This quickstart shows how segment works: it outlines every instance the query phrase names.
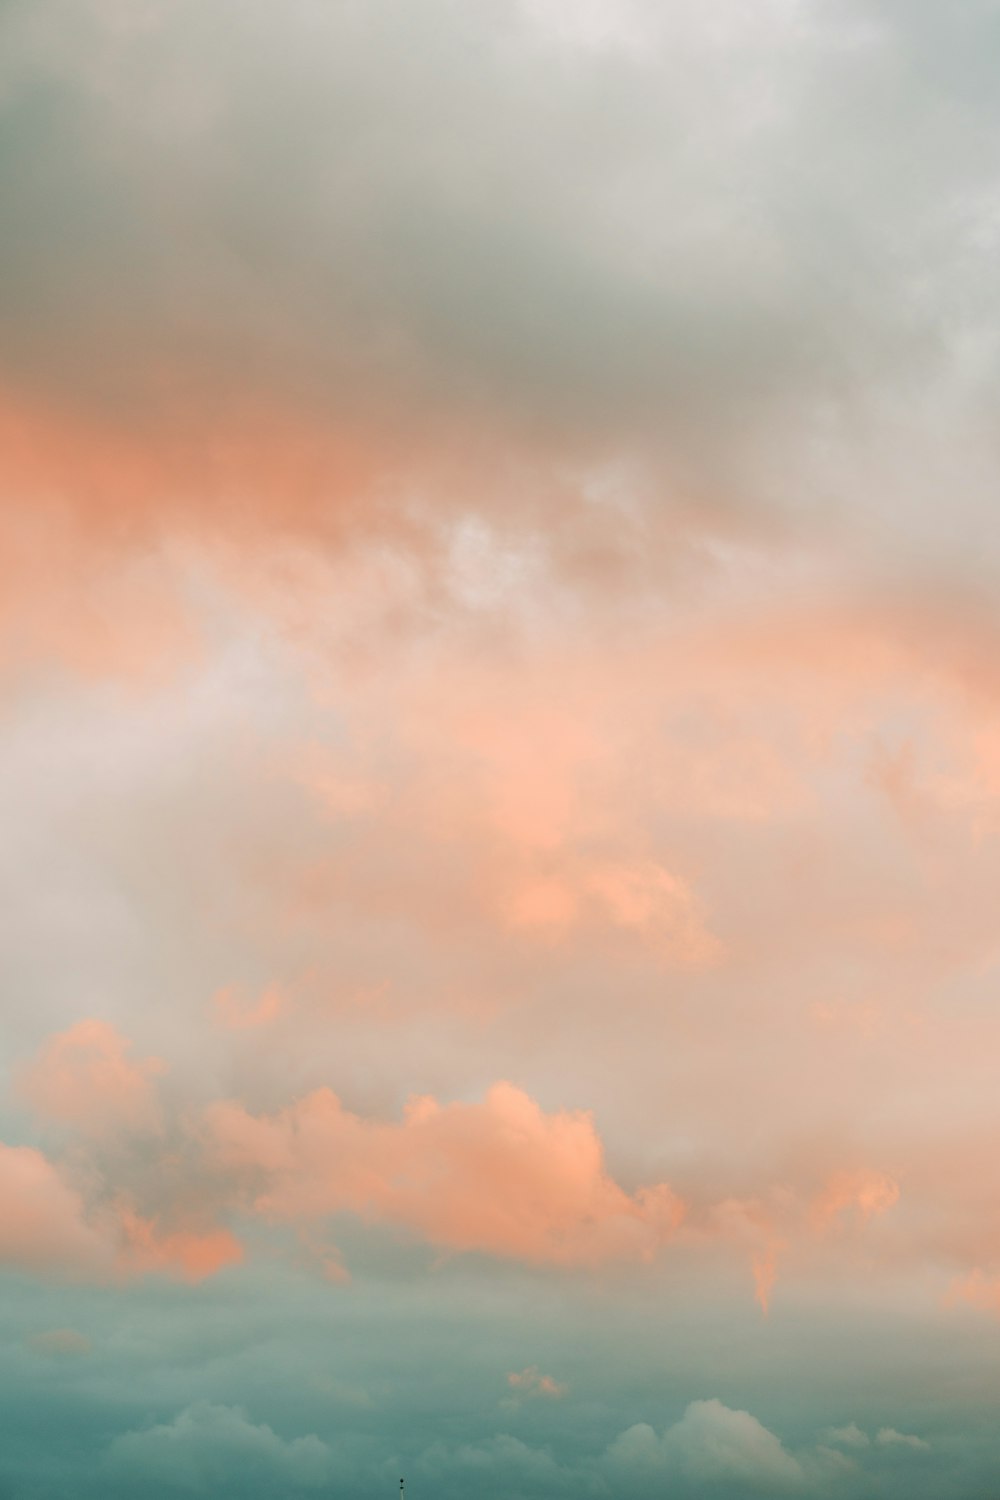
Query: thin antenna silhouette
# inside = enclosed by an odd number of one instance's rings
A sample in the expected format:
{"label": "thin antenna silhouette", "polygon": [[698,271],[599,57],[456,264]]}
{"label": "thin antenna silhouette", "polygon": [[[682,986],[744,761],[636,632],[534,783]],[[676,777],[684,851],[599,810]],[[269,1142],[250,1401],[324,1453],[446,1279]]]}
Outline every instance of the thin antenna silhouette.
{"label": "thin antenna silhouette", "polygon": [[400,1481],[400,1500],[405,1500],[405,1491],[404,1480],[401,1476]]}

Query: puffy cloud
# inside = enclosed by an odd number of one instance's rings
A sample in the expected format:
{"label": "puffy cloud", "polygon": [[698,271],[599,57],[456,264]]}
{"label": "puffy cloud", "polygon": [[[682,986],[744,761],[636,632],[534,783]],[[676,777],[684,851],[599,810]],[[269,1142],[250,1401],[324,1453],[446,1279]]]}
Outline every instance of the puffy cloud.
{"label": "puffy cloud", "polygon": [[873,1438],[853,1422],[844,1427],[827,1429],[823,1436],[823,1442],[851,1450],[861,1450],[870,1449],[873,1445],[879,1448],[909,1448],[915,1451],[929,1451],[931,1444],[917,1435],[903,1433],[891,1427],[880,1428]]}
{"label": "puffy cloud", "polygon": [[658,1436],[649,1424],[637,1424],[620,1435],[607,1451],[609,1464],[637,1473],[675,1474],[702,1485],[719,1483],[763,1490],[792,1490],[804,1487],[807,1478],[800,1462],[785,1449],[778,1438],[748,1412],[731,1409],[716,1399],[692,1401],[679,1421]]}
{"label": "puffy cloud", "polygon": [[173,1421],[115,1436],[107,1452],[106,1468],[115,1478],[198,1493],[237,1490],[260,1480],[296,1489],[314,1490],[331,1483],[331,1452],[315,1434],[285,1440],[265,1423],[254,1424],[242,1408],[203,1402],[185,1408]]}
{"label": "puffy cloud", "polygon": [[41,1152],[30,1147],[0,1145],[0,1265],[26,1271],[74,1276],[106,1276],[111,1268],[111,1255],[108,1244],[88,1223],[82,1199]]}
{"label": "puffy cloud", "polygon": [[510,1434],[499,1434],[482,1440],[450,1446],[440,1443],[431,1446],[420,1455],[419,1470],[438,1484],[457,1484],[465,1494],[472,1485],[502,1486],[511,1493],[536,1493],[544,1495],[584,1486],[589,1490],[594,1488],[591,1476],[577,1468],[560,1464],[549,1450],[530,1445]]}
{"label": "puffy cloud", "polygon": [[[0,1266],[59,1278],[111,1282],[156,1272],[194,1283],[243,1258],[242,1247],[227,1230],[217,1229],[162,1228],[156,1221],[142,1218],[123,1198],[105,1202],[106,1193],[92,1206],[42,1153],[32,1147],[0,1145]],[[85,1163],[75,1166],[86,1181],[91,1175]]]}
{"label": "puffy cloud", "polygon": [[114,1130],[151,1132],[161,1127],[160,1109],[153,1080],[163,1069],[163,1064],[156,1058],[134,1061],[129,1055],[132,1046],[110,1023],[97,1019],[86,1019],[48,1040],[35,1060],[21,1071],[18,1082],[23,1095],[39,1115],[71,1125],[81,1133],[101,1135]]}
{"label": "puffy cloud", "polygon": [[350,1113],[329,1089],[317,1090],[277,1116],[252,1116],[240,1103],[218,1103],[207,1112],[208,1143],[220,1165],[259,1176],[261,1185],[252,1200],[257,1211],[274,1219],[308,1219],[345,1212],[410,1229],[438,1246],[456,1251],[480,1251],[537,1263],[590,1266],[619,1259],[649,1261],[674,1234],[683,1215],[683,1204],[665,1183],[627,1194],[606,1173],[600,1140],[588,1113],[563,1111],[547,1115],[527,1094],[507,1082],[492,1086],[483,1103],[441,1105],[429,1097],[411,1099],[401,1125],[381,1124]]}
{"label": "puffy cloud", "polygon": [[142,1218],[127,1203],[116,1204],[116,1213],[124,1243],[119,1263],[130,1274],[163,1273],[188,1282],[196,1283],[243,1259],[243,1247],[230,1231],[219,1228],[204,1230],[180,1229],[164,1229],[154,1220]]}

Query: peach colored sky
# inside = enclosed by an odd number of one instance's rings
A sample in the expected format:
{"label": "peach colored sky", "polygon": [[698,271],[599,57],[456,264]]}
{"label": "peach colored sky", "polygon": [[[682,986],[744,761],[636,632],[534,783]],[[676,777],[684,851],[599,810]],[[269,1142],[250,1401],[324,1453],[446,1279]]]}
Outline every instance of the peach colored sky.
{"label": "peach colored sky", "polygon": [[390,1491],[405,1463],[419,1493],[609,1499],[658,1486],[689,1500],[768,1492],[974,1500],[998,1458],[1000,1215],[996,1176],[1000,839],[1000,543],[996,525],[997,223],[996,5],[803,0],[489,0],[479,3],[13,0],[0,13],[3,227],[0,231],[0,778],[4,1089],[0,1106],[0,1279],[11,1330],[0,1365],[13,1416],[0,1481],[16,1496]]}

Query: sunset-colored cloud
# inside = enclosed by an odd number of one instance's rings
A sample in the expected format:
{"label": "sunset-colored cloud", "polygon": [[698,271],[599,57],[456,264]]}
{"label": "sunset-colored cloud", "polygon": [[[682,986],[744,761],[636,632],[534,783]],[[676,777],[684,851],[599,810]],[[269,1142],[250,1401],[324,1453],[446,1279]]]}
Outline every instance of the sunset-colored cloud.
{"label": "sunset-colored cloud", "polygon": [[899,1185],[884,1173],[863,1170],[858,1172],[837,1172],[829,1180],[821,1192],[814,1198],[810,1211],[813,1224],[820,1233],[833,1227],[845,1212],[855,1208],[862,1223],[892,1207],[899,1200],[900,1192]]}
{"label": "sunset-colored cloud", "polygon": [[261,992],[255,1000],[245,1001],[235,988],[227,987],[216,992],[212,1000],[216,1015],[221,1025],[236,1031],[254,1029],[267,1026],[286,1010],[288,1003],[288,996],[278,986],[270,986]]}
{"label": "sunset-colored cloud", "polygon": [[88,1224],[83,1200],[42,1153],[32,1147],[0,1145],[0,1264],[23,1271],[83,1278],[106,1275],[110,1265],[109,1247],[102,1237]]}
{"label": "sunset-colored cloud", "polygon": [[987,1274],[981,1268],[975,1268],[966,1275],[953,1281],[947,1293],[948,1300],[952,1302],[964,1302],[980,1310],[1000,1316],[1000,1276]]}
{"label": "sunset-colored cloud", "polygon": [[206,1118],[210,1144],[220,1164],[259,1177],[252,1199],[256,1211],[272,1219],[306,1220],[345,1212],[412,1231],[445,1250],[482,1252],[541,1264],[594,1265],[621,1259],[647,1261],[672,1237],[683,1215],[683,1204],[665,1183],[628,1194],[607,1175],[601,1144],[590,1117],[581,1111],[547,1114],[522,1090],[503,1082],[492,1087],[481,1104],[440,1104],[430,1097],[412,1098],[401,1125],[367,1121],[347,1111],[331,1090],[318,1090],[276,1116],[253,1116],[239,1103],[213,1105]]}
{"label": "sunset-colored cloud", "polygon": [[508,1373],[507,1384],[521,1397],[536,1397],[554,1399],[560,1399],[568,1393],[568,1386],[558,1381],[550,1375],[542,1374],[536,1366],[529,1366],[520,1371]]}
{"label": "sunset-colored cloud", "polygon": [[[887,1174],[869,1169],[833,1171],[819,1189],[796,1191],[787,1184],[776,1185],[755,1199],[727,1199],[713,1206],[708,1212],[708,1225],[735,1245],[748,1246],[755,1297],[765,1317],[769,1314],[772,1298],[782,1267],[790,1255],[803,1252],[813,1242],[834,1236],[850,1227],[862,1232],[868,1221],[892,1208],[900,1198],[899,1185]],[[854,1226],[843,1220],[851,1209],[857,1212]]]}
{"label": "sunset-colored cloud", "polygon": [[1000,6],[913,0],[363,0],[5,0],[0,5],[0,911],[3,988],[0,1069],[2,1495],[262,1500],[332,1491],[356,1500],[491,1493],[529,1500],[803,1494],[813,1500],[955,1500],[991,1493],[1000,1453],[989,1402],[1000,1298],[1000,1221],[996,1201],[1000,844],[1000,455],[996,432]]}
{"label": "sunset-colored cloud", "polygon": [[112,1130],[155,1132],[161,1127],[161,1115],[154,1080],[165,1068],[159,1059],[132,1060],[131,1045],[110,1023],[97,1019],[86,1019],[48,1040],[34,1060],[19,1074],[19,1087],[26,1101],[41,1117],[68,1125],[86,1134],[102,1135]]}
{"label": "sunset-colored cloud", "polygon": [[122,1231],[123,1241],[119,1264],[126,1275],[162,1273],[194,1284],[214,1275],[223,1268],[241,1262],[244,1254],[241,1244],[228,1230],[218,1228],[202,1231],[176,1229],[164,1230],[153,1220],[141,1217],[128,1204],[120,1204],[116,1215]]}

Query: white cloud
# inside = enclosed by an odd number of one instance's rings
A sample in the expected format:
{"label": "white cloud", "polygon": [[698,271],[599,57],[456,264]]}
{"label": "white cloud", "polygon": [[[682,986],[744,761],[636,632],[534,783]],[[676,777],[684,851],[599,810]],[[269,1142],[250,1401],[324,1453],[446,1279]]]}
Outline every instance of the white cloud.
{"label": "white cloud", "polygon": [[823,1435],[823,1440],[828,1444],[845,1447],[856,1448],[864,1448],[869,1447],[871,1441],[867,1433],[861,1429],[853,1422],[843,1427],[828,1429]]}
{"label": "white cloud", "polygon": [[236,1486],[261,1473],[292,1487],[319,1488],[330,1481],[331,1455],[327,1446],[315,1434],[285,1440],[266,1424],[254,1424],[242,1408],[201,1402],[184,1409],[170,1424],[160,1424],[116,1437],[107,1452],[107,1465],[117,1477],[159,1483],[195,1492],[209,1491]]}
{"label": "white cloud", "polygon": [[659,1437],[649,1424],[636,1424],[618,1437],[609,1449],[607,1457],[614,1467],[679,1474],[702,1483],[731,1482],[762,1489],[794,1489],[802,1486],[806,1478],[800,1462],[785,1449],[779,1439],[748,1412],[727,1407],[717,1399],[692,1401],[680,1420]]}
{"label": "white cloud", "polygon": [[929,1451],[931,1445],[925,1440],[914,1434],[902,1433],[891,1427],[884,1427],[878,1431],[875,1441],[881,1447],[905,1446],[915,1450]]}

